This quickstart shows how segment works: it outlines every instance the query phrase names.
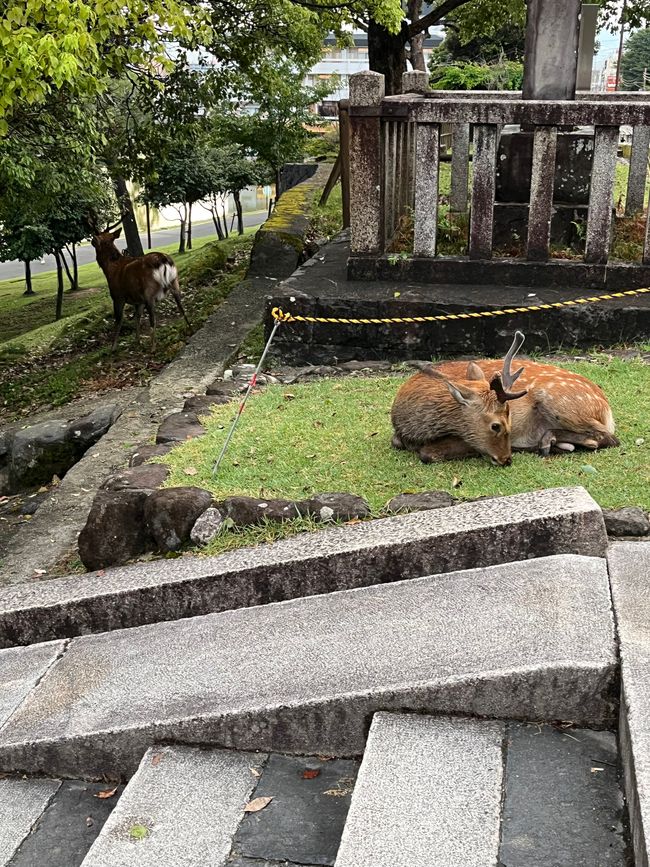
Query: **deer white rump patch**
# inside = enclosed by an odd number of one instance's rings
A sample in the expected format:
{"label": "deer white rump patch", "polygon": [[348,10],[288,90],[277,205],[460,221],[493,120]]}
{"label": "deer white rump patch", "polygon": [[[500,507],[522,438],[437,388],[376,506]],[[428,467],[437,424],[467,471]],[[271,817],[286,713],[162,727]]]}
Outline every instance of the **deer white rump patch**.
{"label": "deer white rump patch", "polygon": [[164,263],[153,270],[152,275],[153,279],[160,285],[163,290],[167,290],[174,282],[177,278],[178,274],[176,266],[168,263]]}

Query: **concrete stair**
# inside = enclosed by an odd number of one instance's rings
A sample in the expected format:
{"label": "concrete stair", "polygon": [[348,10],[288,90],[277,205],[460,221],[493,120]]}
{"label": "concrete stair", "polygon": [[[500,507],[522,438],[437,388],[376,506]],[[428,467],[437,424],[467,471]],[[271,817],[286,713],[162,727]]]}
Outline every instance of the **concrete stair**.
{"label": "concrete stair", "polygon": [[0,779],[0,867],[5,867],[10,864],[15,854],[34,826],[61,785],[61,781],[48,779]]}
{"label": "concrete stair", "polygon": [[553,489],[460,504],[452,507],[380,519],[353,526],[338,527],[260,547],[235,551],[218,557],[190,557],[135,565],[93,574],[12,586],[0,591],[0,647],[20,645],[171,620],[429,575],[559,554],[605,555],[607,538],[601,510],[584,488]]}
{"label": "concrete stair", "polygon": [[621,692],[619,734],[620,745],[634,850],[636,867],[648,867],[650,847],[650,544],[634,542],[614,544],[609,551],[608,559],[612,596],[618,629],[621,663]]}
{"label": "concrete stair", "polygon": [[499,850],[503,777],[504,723],[380,713],[374,716],[335,867],[496,867]]}
{"label": "concrete stair", "polygon": [[[237,749],[348,756],[363,752],[368,721],[375,711],[407,709],[422,712],[536,720],[564,720],[588,726],[606,726],[613,720],[616,653],[605,560],[596,558],[563,555],[358,589],[73,639],[35,685],[31,669],[5,701],[6,724],[0,729],[0,769],[79,777],[134,773],[147,747],[167,740]],[[48,658],[59,644],[1,651],[0,658]]]}
{"label": "concrete stair", "polygon": [[115,808],[83,862],[83,867],[221,867],[227,863],[234,835],[244,815],[244,808],[257,782],[258,768],[263,765],[267,756],[175,746],[155,748],[146,753],[137,772],[130,781]]}

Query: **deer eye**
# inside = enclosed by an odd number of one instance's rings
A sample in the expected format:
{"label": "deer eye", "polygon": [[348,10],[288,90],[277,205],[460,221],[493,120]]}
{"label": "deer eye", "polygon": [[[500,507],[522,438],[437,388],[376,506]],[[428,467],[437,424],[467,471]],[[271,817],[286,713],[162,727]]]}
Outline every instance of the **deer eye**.
{"label": "deer eye", "polygon": [[501,426],[500,424],[495,422],[491,424],[491,430],[496,433],[500,433],[501,431]]}

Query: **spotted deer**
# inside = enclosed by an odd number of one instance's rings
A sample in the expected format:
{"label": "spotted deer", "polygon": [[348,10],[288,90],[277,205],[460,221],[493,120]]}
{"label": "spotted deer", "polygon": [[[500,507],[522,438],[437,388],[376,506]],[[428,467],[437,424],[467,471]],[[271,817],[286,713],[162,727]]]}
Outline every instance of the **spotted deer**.
{"label": "spotted deer", "polygon": [[[551,452],[572,451],[578,446],[595,449],[618,445],[612,412],[602,389],[584,377],[551,365],[528,361],[513,374],[511,366],[524,341],[524,334],[516,332],[513,343],[504,360],[454,361],[425,366],[400,388],[393,404],[391,416],[394,429],[393,446],[417,452],[422,461],[426,463],[482,454],[488,456],[495,465],[506,466],[512,463],[512,450],[534,451],[546,457]],[[516,381],[520,390],[511,391]]]}
{"label": "spotted deer", "polygon": [[189,328],[190,323],[185,313],[181,300],[177,268],[170,256],[160,252],[152,252],[140,257],[133,257],[120,252],[115,244],[115,240],[120,236],[121,230],[111,231],[110,229],[94,235],[91,242],[96,252],[96,259],[106,278],[113,303],[115,326],[112,350],[116,347],[123,320],[124,308],[127,303],[135,306],[136,340],[140,339],[140,320],[144,307],[147,311],[152,331],[152,350],[155,346],[156,311],[155,306],[157,301],[161,300],[170,293]]}

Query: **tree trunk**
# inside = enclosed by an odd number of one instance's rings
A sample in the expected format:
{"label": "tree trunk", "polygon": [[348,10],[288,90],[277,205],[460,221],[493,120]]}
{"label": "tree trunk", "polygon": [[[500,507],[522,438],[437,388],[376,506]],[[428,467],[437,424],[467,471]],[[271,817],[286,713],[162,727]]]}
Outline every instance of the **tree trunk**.
{"label": "tree trunk", "polygon": [[152,246],[151,231],[150,208],[149,202],[145,202],[146,216],[147,240],[147,246],[150,251]]}
{"label": "tree trunk", "polygon": [[55,251],[55,256],[57,276],[57,290],[56,305],[55,320],[59,320],[62,314],[62,310],[64,287],[63,270],[61,258],[61,251]]}
{"label": "tree trunk", "polygon": [[243,236],[244,232],[243,212],[240,197],[240,190],[233,191],[233,197],[235,205],[236,210],[237,220],[238,234]]}
{"label": "tree trunk", "polygon": [[219,240],[224,240],[224,236],[220,220],[217,212],[215,206],[211,210],[213,220],[217,234]]}
{"label": "tree trunk", "polygon": [[[425,32],[421,32],[411,37],[409,41],[409,59],[413,70],[427,72],[424,49]],[[408,17],[411,23],[415,23],[421,18],[422,4],[422,0],[409,0],[407,10]]]}
{"label": "tree trunk", "polygon": [[64,253],[63,248],[60,252],[61,261],[64,267],[68,280],[70,284],[70,290],[73,291],[75,289],[73,277]]}
{"label": "tree trunk", "polygon": [[192,205],[191,201],[188,205],[187,230],[187,249],[192,249]]}
{"label": "tree trunk", "polygon": [[275,201],[276,204],[281,195],[281,190],[280,179],[281,169],[276,167],[275,172]]}
{"label": "tree trunk", "polygon": [[126,241],[129,254],[133,256],[143,256],[144,252],[140,238],[132,201],[130,196],[125,178],[117,174],[113,179],[113,183],[120,211],[124,233],[124,237]]}
{"label": "tree trunk", "polygon": [[186,249],[186,220],[181,218],[180,227],[179,250],[178,249],[179,254],[185,253]]}
{"label": "tree trunk", "polygon": [[223,212],[223,219],[224,233],[227,239],[229,236],[229,232],[227,223],[226,204],[226,198],[224,197],[222,210]]}
{"label": "tree trunk", "polygon": [[72,257],[73,269],[74,287],[75,291],[79,289],[78,263],[76,247],[76,244],[72,243]]}
{"label": "tree trunk", "polygon": [[26,296],[32,296],[37,294],[34,291],[32,286],[31,263],[29,260],[24,260],[25,278],[25,283],[26,287],[25,292],[22,294]]}
{"label": "tree trunk", "polygon": [[379,24],[371,18],[368,27],[368,41],[369,63],[370,70],[384,74],[386,95],[394,95],[401,92],[401,80],[402,74],[406,69],[406,44],[408,40],[408,29],[407,22],[403,20],[401,32],[397,34],[391,34],[384,26]]}

